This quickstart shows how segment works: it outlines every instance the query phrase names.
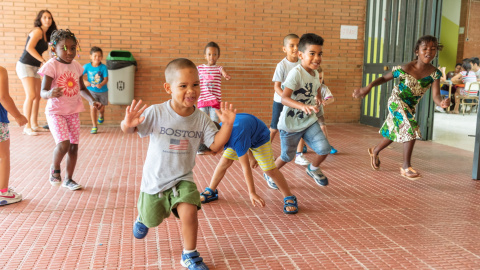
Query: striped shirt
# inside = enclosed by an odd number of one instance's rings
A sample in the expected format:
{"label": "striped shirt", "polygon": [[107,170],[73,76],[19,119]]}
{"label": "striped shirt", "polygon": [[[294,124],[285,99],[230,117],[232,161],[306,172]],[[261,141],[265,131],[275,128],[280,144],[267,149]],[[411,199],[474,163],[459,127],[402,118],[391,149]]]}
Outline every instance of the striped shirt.
{"label": "striped shirt", "polygon": [[200,96],[197,103],[198,108],[207,107],[212,107],[216,109],[220,109],[221,95],[221,76],[222,66],[209,66],[204,64],[197,67],[199,73],[200,83]]}
{"label": "striped shirt", "polygon": [[471,71],[468,72],[468,75],[466,71],[461,71],[462,76],[462,80],[464,84],[468,82],[476,82],[477,80],[477,78],[475,72]]}

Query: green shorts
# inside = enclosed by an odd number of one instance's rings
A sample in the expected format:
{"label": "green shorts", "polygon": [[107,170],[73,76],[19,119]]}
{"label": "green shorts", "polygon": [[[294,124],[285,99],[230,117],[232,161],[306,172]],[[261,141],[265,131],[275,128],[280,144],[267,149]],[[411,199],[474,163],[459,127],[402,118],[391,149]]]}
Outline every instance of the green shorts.
{"label": "green shorts", "polygon": [[150,228],[160,225],[164,219],[169,217],[171,212],[178,218],[179,218],[176,208],[179,203],[188,203],[196,206],[199,211],[201,208],[200,194],[195,183],[188,181],[181,181],[176,185],[177,197],[174,196],[173,188],[167,190],[161,193],[161,197],[159,197],[159,193],[153,195],[141,192],[138,201],[137,206],[139,214],[139,218],[141,223]]}

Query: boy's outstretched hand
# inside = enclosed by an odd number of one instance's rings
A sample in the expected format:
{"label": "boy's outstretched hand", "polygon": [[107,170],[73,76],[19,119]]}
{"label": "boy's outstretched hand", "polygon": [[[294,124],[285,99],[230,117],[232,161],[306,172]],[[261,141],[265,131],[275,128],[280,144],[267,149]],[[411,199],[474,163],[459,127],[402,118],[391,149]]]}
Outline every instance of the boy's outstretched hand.
{"label": "boy's outstretched hand", "polygon": [[233,125],[236,115],[236,109],[233,108],[233,104],[229,104],[228,102],[221,102],[220,109],[215,111],[219,118],[220,122],[224,123],[222,124],[225,125]]}
{"label": "boy's outstretched hand", "polygon": [[265,206],[265,202],[261,197],[254,193],[250,193],[250,199],[254,207],[263,207]]}
{"label": "boy's outstretched hand", "polygon": [[123,122],[126,127],[131,128],[137,127],[138,125],[144,121],[145,117],[141,115],[147,107],[146,103],[143,107],[139,107],[142,105],[142,100],[139,100],[137,104],[135,100],[132,100],[131,106],[127,106],[126,110],[126,114]]}

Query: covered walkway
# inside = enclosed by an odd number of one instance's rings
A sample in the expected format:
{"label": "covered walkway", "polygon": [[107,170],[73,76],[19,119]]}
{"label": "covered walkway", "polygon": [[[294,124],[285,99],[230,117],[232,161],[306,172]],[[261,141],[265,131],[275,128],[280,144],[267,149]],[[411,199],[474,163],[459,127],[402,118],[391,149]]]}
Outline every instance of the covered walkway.
{"label": "covered walkway", "polygon": [[[299,201],[300,213],[289,217],[282,213],[282,198],[280,192],[268,188],[259,169],[254,170],[257,191],[267,202],[266,208],[255,208],[250,204],[240,165],[234,164],[219,187],[220,199],[204,206],[199,215],[198,249],[211,269],[407,269],[471,269],[480,267],[480,181],[471,180],[473,152],[431,142],[417,141],[413,155],[413,166],[424,175],[420,180],[412,181],[401,177],[399,171],[402,158],[401,144],[393,144],[381,154],[381,171],[371,170],[367,149],[380,139],[377,129],[357,124],[329,125],[329,136],[340,153],[328,157],[322,166],[331,183],[326,187],[318,187],[301,166],[290,163],[281,170]],[[132,225],[137,213],[136,206],[148,139],[141,139],[136,135],[124,135],[118,127],[100,128],[98,135],[90,135],[87,127],[82,128],[79,157],[74,179],[86,188],[82,191],[73,192],[61,187],[52,187],[48,182],[48,173],[54,142],[49,132],[36,137],[23,136],[19,127],[11,127],[12,170],[11,185],[25,197],[22,202],[0,208],[0,269],[181,269],[180,258],[182,247],[179,221],[171,217],[159,227],[151,230],[144,240],[136,240],[132,234]],[[198,156],[195,172],[198,188],[203,189],[209,181],[219,157]],[[275,155],[280,152],[278,137],[274,144]]]}

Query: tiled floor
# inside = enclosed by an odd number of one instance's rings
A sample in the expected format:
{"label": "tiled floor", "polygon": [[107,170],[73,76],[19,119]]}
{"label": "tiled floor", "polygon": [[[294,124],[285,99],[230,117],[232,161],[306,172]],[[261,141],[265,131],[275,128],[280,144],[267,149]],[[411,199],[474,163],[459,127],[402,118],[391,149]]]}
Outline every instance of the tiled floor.
{"label": "tiled floor", "polygon": [[[257,191],[267,202],[266,208],[255,208],[250,205],[239,163],[235,163],[219,187],[220,199],[203,207],[199,214],[200,224],[198,240],[198,248],[210,269],[480,269],[480,181],[471,180],[473,152],[429,142],[418,141],[414,149],[413,164],[424,176],[421,180],[411,181],[399,176],[402,154],[402,145],[393,144],[381,154],[382,168],[377,172],[370,168],[367,148],[380,140],[377,129],[355,124],[329,125],[329,133],[339,153],[328,157],[322,168],[331,181],[328,187],[317,186],[300,165],[287,164],[282,170],[299,201],[300,213],[289,217],[282,213],[282,198],[279,192],[268,188],[259,169],[254,170]],[[0,269],[182,269],[179,262],[182,249],[179,221],[171,217],[142,240],[135,239],[132,234],[132,225],[136,215],[136,201],[139,191],[142,169],[148,141],[135,135],[123,135],[118,127],[100,128],[97,135],[88,134],[89,128],[82,128],[80,154],[74,179],[85,186],[85,190],[73,192],[60,187],[53,187],[46,181],[54,143],[49,132],[37,137],[23,136],[18,127],[11,127],[12,139],[12,184],[25,198],[21,203],[0,207]],[[209,181],[219,157],[199,156],[194,173],[199,189],[203,189]],[[274,147],[276,155],[280,151],[277,137]]]}

